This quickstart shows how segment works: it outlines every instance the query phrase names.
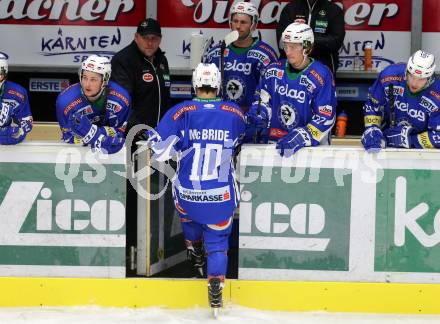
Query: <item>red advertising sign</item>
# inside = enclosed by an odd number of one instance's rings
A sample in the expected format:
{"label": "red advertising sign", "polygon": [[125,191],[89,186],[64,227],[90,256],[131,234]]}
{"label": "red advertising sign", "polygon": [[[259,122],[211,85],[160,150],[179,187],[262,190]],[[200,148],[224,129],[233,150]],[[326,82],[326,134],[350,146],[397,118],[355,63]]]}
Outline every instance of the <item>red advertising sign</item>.
{"label": "red advertising sign", "polygon": [[440,1],[436,0],[424,0],[423,3],[423,32],[440,32],[440,22],[439,18],[440,8]]}
{"label": "red advertising sign", "polygon": [[343,5],[346,30],[384,31],[411,31],[411,0],[396,0],[392,1],[382,0],[343,0],[338,2]]}
{"label": "red advertising sign", "polygon": [[[111,26],[136,26],[140,21],[146,17],[146,1],[126,0],[79,0],[75,1],[55,0],[50,1],[34,0],[17,1],[9,0],[2,0],[0,3],[0,24],[46,25],[78,25]],[[170,1],[160,1],[163,2],[172,2]]]}
{"label": "red advertising sign", "polygon": [[[344,17],[346,25],[346,30],[400,31],[409,31],[411,19],[411,0],[396,0],[392,1],[382,0],[344,0],[335,2],[344,9]],[[228,14],[233,0],[177,0],[173,1],[158,1],[158,18],[163,27],[198,28],[228,28]],[[260,15],[259,29],[272,29],[276,27],[281,11],[289,1],[257,0],[252,2],[257,5]]]}

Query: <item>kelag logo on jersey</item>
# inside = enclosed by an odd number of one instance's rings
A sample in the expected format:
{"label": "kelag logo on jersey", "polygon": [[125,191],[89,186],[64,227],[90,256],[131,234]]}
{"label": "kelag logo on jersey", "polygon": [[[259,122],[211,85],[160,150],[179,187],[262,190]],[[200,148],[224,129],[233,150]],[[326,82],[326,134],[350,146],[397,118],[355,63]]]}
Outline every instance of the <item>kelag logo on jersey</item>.
{"label": "kelag logo on jersey", "polygon": [[426,114],[422,111],[417,109],[411,108],[410,109],[408,103],[399,101],[400,100],[396,100],[395,103],[395,107],[402,112],[404,112],[411,117],[418,120],[422,122],[424,122],[426,118]]}
{"label": "kelag logo on jersey", "polygon": [[225,70],[228,71],[234,71],[241,72],[246,75],[250,75],[251,73],[251,67],[252,67],[251,63],[242,63],[236,60],[233,60],[235,61],[225,63]]}
{"label": "kelag logo on jersey", "polygon": [[286,86],[277,84],[279,83],[275,79],[275,91],[281,95],[281,96],[285,96],[289,98],[295,99],[300,103],[304,103],[306,98],[306,92],[301,90],[294,89],[289,87],[289,84],[286,84]]}

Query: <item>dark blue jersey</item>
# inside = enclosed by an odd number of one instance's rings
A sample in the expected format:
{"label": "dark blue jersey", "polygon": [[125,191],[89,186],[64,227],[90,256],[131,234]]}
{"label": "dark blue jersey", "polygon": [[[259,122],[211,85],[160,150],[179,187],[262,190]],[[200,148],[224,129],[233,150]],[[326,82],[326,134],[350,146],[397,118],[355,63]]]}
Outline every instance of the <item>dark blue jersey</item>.
{"label": "dark blue jersey", "polygon": [[[416,147],[432,148],[433,147],[440,147],[440,128],[440,81],[436,78],[432,79],[429,85],[421,91],[415,94],[411,93],[407,85],[406,74],[406,65],[405,63],[391,65],[385,68],[371,87],[370,87],[367,100],[363,107],[365,127],[369,127],[375,125],[383,129],[389,128],[391,123],[391,117],[396,125],[408,125],[412,127],[413,134],[418,134],[417,139],[420,143],[414,143]],[[394,102],[392,110],[391,108],[391,102]],[[393,90],[391,95],[390,89]]]}
{"label": "dark blue jersey", "polygon": [[[0,105],[0,117],[0,144],[16,144],[22,141],[31,130],[33,121],[29,103],[27,91],[21,86],[13,82],[6,80],[1,90]],[[2,108],[5,104],[5,109]]]}
{"label": "dark blue jersey", "polygon": [[221,99],[196,99],[189,101],[185,101],[171,108],[161,120],[156,130],[158,134],[153,143],[153,151],[159,156],[171,150],[178,152],[179,159],[178,174],[173,185],[177,207],[180,213],[185,217],[202,224],[216,224],[231,217],[239,199],[238,189],[236,184],[233,163],[233,156],[236,148],[240,143],[243,137],[245,129],[245,123],[244,116],[239,106],[233,103],[221,101]]}
{"label": "dark blue jersey", "polygon": [[[328,143],[331,129],[334,125],[336,109],[336,103],[335,86],[332,74],[328,68],[318,61],[314,60],[303,70],[298,73],[290,72],[290,66],[286,60],[283,60],[278,63],[273,64],[268,67],[263,77],[257,90],[263,89],[269,94],[270,98],[267,104],[271,111],[271,116],[269,134],[269,141],[276,141],[283,137],[295,128],[302,127],[306,127],[315,141],[319,143]],[[257,94],[251,109],[257,109],[259,99]]]}
{"label": "dark blue jersey", "polygon": [[82,92],[80,82],[69,87],[59,94],[56,103],[56,111],[58,120],[63,136],[63,140],[68,143],[82,143],[82,138],[78,136],[69,121],[72,115],[78,112],[86,116],[91,122],[99,127],[103,127],[106,134],[113,137],[117,133],[123,136],[130,110],[131,102],[129,94],[125,89],[111,80],[103,94],[104,100],[101,107],[89,102]]}
{"label": "dark blue jersey", "polygon": [[[224,58],[224,69],[223,98],[234,102],[246,109],[251,105],[257,85],[265,69],[268,65],[277,61],[277,56],[271,46],[259,40],[255,40],[253,44],[249,48],[245,49],[238,48],[232,45],[226,48]],[[214,63],[221,71],[220,62],[220,46],[216,45],[208,54],[206,63]]]}

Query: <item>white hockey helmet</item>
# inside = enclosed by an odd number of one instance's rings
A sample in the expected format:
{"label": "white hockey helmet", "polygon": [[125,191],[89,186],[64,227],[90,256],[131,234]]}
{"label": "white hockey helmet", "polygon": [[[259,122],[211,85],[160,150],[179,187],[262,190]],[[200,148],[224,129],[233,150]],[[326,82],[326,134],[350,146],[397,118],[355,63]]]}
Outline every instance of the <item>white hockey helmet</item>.
{"label": "white hockey helmet", "polygon": [[313,31],[309,25],[302,23],[296,22],[289,24],[283,32],[281,38],[281,42],[292,43],[301,43],[304,49],[311,49],[314,42],[314,36]]}
{"label": "white hockey helmet", "polygon": [[435,58],[433,54],[420,50],[416,51],[409,59],[407,65],[407,72],[412,75],[418,78],[430,78],[434,73],[436,67],[435,62]]}
{"label": "white hockey helmet", "polygon": [[259,18],[259,14],[257,9],[255,5],[253,3],[247,2],[238,2],[234,4],[233,4],[230,10],[229,19],[229,24],[231,28],[231,26],[232,18],[234,14],[245,14],[250,16],[252,20],[252,22],[251,31],[255,30],[257,26]]}
{"label": "white hockey helmet", "polygon": [[80,81],[82,78],[83,71],[88,71],[97,73],[102,75],[103,77],[103,86],[107,85],[110,79],[111,73],[111,65],[110,60],[106,57],[95,55],[91,55],[84,61],[82,63],[80,74]]}
{"label": "white hockey helmet", "polygon": [[6,76],[8,73],[8,61],[6,57],[4,56],[0,56],[0,74],[1,74]]}
{"label": "white hockey helmet", "polygon": [[192,81],[193,86],[195,91],[198,88],[205,86],[208,86],[215,89],[220,90],[221,82],[221,76],[219,71],[216,65],[212,63],[208,64],[204,63],[199,63],[193,72]]}

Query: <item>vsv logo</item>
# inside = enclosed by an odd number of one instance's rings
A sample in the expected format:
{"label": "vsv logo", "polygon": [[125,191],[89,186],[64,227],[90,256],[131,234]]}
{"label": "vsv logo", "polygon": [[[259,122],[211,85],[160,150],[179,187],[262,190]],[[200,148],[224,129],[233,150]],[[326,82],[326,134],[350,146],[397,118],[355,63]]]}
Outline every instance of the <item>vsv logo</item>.
{"label": "vsv logo", "polygon": [[[326,221],[326,213],[322,206],[315,204],[299,203],[292,206],[288,206],[281,202],[263,202],[254,207],[251,201],[253,195],[248,191],[244,191],[241,196],[242,199],[240,209],[240,233],[245,234],[257,234],[261,244],[265,248],[272,248],[261,243],[262,237],[266,237],[270,234],[269,245],[275,246],[275,249],[310,251],[325,251],[330,241],[330,238],[317,238],[316,236],[324,230]],[[302,237],[295,237],[298,233]],[[252,216],[255,209],[254,218]]]}
{"label": "vsv logo", "polygon": [[23,232],[32,232],[28,228],[24,231],[23,224],[32,217],[34,222],[32,233],[47,232],[70,234],[79,234],[78,231],[84,231],[95,234],[111,234],[121,230],[125,224],[125,207],[123,203],[117,200],[98,200],[91,203],[81,199],[63,199],[59,201],[52,199],[53,192],[50,188],[44,187],[44,182],[17,182],[12,182],[0,205],[0,222],[3,226],[0,230],[0,234],[9,234],[13,235]]}
{"label": "vsv logo", "polygon": [[440,208],[436,213],[433,222],[433,233],[431,234],[426,233],[417,221],[429,211],[429,207],[427,203],[423,202],[407,211],[407,181],[405,177],[400,176],[396,178],[395,189],[395,215],[394,242],[396,246],[401,246],[405,245],[406,239],[406,231],[410,232],[424,247],[432,247],[440,243]]}

